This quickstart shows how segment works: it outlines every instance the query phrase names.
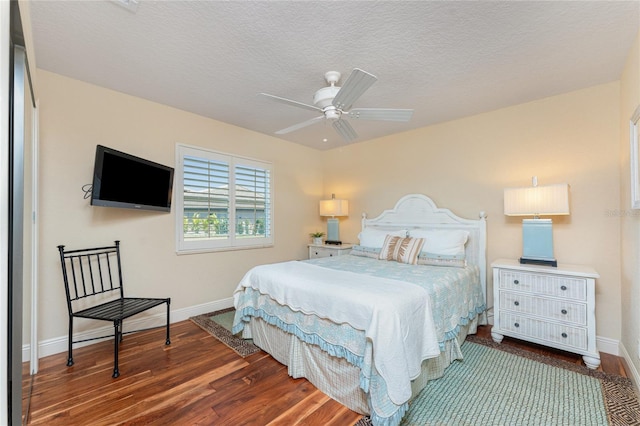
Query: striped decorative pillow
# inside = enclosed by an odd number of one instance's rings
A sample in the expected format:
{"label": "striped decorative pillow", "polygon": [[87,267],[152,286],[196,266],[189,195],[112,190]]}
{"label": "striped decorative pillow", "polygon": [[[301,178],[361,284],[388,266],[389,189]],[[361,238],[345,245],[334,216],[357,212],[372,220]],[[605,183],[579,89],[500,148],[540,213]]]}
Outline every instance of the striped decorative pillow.
{"label": "striped decorative pillow", "polygon": [[384,260],[394,260],[401,263],[416,264],[418,256],[421,251],[424,244],[424,238],[413,238],[409,237],[405,238],[397,236],[387,235],[380,252],[379,259]]}

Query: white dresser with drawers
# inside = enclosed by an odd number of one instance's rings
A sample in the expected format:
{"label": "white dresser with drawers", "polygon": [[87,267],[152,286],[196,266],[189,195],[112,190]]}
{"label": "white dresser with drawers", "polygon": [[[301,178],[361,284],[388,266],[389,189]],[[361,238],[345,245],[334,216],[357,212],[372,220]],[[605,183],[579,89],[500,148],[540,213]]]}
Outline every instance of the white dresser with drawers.
{"label": "white dresser with drawers", "polygon": [[507,259],[500,259],[493,262],[494,323],[491,334],[494,341],[500,343],[504,336],[508,336],[583,355],[583,359],[588,368],[596,369],[600,364],[600,356],[596,346],[595,295],[595,280],[600,277],[595,270],[586,266],[560,264],[556,267],[527,264],[520,264],[517,260]]}

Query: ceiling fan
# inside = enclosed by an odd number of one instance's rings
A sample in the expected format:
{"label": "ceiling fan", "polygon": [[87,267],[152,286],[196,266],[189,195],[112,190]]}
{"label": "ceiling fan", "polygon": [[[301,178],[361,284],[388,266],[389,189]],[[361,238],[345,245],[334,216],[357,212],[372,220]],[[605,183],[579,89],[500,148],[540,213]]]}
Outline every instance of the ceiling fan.
{"label": "ceiling fan", "polygon": [[344,83],[342,87],[336,86],[341,76],[341,72],[333,71],[325,72],[325,78],[329,86],[321,88],[315,93],[312,105],[265,93],[259,94],[275,101],[289,105],[321,113],[321,115],[275,132],[277,134],[286,134],[320,122],[330,122],[335,130],[347,143],[359,137],[349,122],[344,119],[375,120],[406,122],[410,120],[413,113],[412,109],[360,108],[351,108],[352,104],[377,80],[375,76],[356,67]]}

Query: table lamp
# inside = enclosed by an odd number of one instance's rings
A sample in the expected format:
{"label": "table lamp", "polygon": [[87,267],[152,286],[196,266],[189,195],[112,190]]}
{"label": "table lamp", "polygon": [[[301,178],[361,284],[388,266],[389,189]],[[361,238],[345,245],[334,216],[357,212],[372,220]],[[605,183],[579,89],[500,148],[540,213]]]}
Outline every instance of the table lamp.
{"label": "table lamp", "polygon": [[522,229],[523,233],[523,254],[519,261],[523,264],[539,264],[557,267],[557,261],[554,256],[553,250],[552,219],[541,219],[540,216],[569,215],[569,202],[568,197],[569,187],[567,183],[537,186],[537,177],[533,177],[531,187],[511,188],[504,189],[504,214],[508,216],[533,216],[533,219],[523,219]]}
{"label": "table lamp", "polygon": [[325,241],[326,244],[332,244],[341,245],[342,243],[339,237],[339,220],[335,217],[342,216],[348,216],[348,200],[335,199],[335,194],[332,194],[332,198],[328,200],[321,200],[319,203],[320,216],[326,216],[330,217],[327,221],[327,238]]}

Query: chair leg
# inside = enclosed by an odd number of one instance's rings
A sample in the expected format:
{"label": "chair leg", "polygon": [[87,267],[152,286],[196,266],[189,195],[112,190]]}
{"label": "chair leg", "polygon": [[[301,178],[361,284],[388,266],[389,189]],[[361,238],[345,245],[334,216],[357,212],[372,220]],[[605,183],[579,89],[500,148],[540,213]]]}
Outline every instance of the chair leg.
{"label": "chair leg", "polygon": [[68,341],[68,356],[67,365],[68,367],[73,365],[74,363],[72,354],[73,336],[73,316],[69,314],[69,320]]}
{"label": "chair leg", "polygon": [[171,344],[170,337],[170,299],[167,299],[167,315],[166,334],[166,340],[165,345],[169,345]]}
{"label": "chair leg", "polygon": [[114,323],[114,369],[112,377],[116,379],[119,375],[118,360],[119,340],[121,339],[121,334],[120,330],[121,324],[120,320],[116,320]]}

